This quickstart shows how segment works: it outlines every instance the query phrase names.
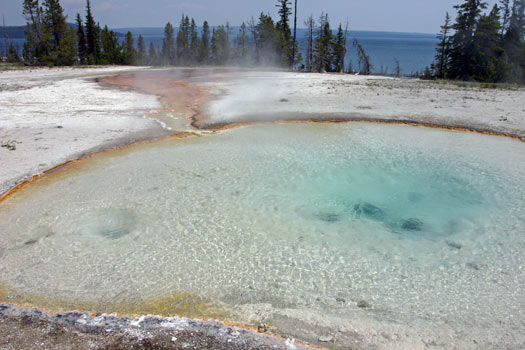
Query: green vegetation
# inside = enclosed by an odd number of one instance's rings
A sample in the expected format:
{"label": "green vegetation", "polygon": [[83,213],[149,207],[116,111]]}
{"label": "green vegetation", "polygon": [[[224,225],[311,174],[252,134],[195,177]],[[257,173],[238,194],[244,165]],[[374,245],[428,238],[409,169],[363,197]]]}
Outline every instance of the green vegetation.
{"label": "green vegetation", "polygon": [[525,83],[525,0],[514,0],[511,7],[510,0],[500,0],[500,6],[496,5],[487,13],[481,12],[487,8],[487,4],[480,0],[465,0],[463,4],[454,7],[458,12],[455,23],[451,25],[450,16],[446,14],[445,22],[438,36],[439,40],[434,63],[424,74],[426,78],[448,79],[489,83],[500,83],[521,84]]}
{"label": "green vegetation", "polygon": [[[190,66],[199,65],[212,65],[267,66],[287,68],[296,68],[303,61],[298,49],[296,37],[296,15],[294,15],[294,28],[293,35],[290,24],[292,13],[291,2],[287,0],[276,0],[279,17],[276,22],[269,14],[260,13],[257,21],[253,18],[240,26],[235,37],[228,23],[211,29],[206,20],[199,34],[196,22],[183,14],[180,21],[179,29],[177,33],[171,23],[166,23],[162,48],[156,48],[152,43],[147,49],[143,36],[135,40],[131,32],[127,33],[124,40],[106,26],[102,27],[95,21],[90,0],[86,0],[86,15],[84,20],[78,13],[74,25],[68,25],[59,0],[23,0],[23,13],[28,21],[25,32],[26,38],[22,57],[18,54],[15,47],[10,47],[7,54],[9,62],[15,62],[27,65],[101,65],[105,64],[170,65]],[[301,65],[302,69],[313,71],[340,72],[344,71],[344,60],[346,53],[346,31],[339,25],[338,35],[333,35],[327,15],[323,14],[318,26],[311,20],[309,60],[307,66]]]}

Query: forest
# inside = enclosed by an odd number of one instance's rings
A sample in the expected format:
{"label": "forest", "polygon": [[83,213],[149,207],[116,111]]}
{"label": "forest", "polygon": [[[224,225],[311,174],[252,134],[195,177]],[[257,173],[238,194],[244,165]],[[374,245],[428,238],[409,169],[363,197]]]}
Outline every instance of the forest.
{"label": "forest", "polygon": [[[77,14],[75,25],[68,25],[59,0],[23,0],[23,13],[27,20],[25,44],[21,55],[12,44],[8,46],[7,60],[21,64],[46,66],[119,64],[126,65],[192,66],[204,65],[254,67],[275,67],[312,72],[329,72],[370,74],[372,66],[364,47],[356,39],[350,44],[348,38],[348,24],[339,24],[335,31],[331,26],[328,14],[321,14],[318,19],[310,15],[303,23],[307,30],[305,57],[299,52],[296,34],[297,20],[290,0],[276,0],[278,18],[274,20],[269,14],[261,13],[257,18],[253,17],[241,25],[235,34],[228,23],[212,28],[206,20],[201,26],[185,14],[181,16],[177,32],[172,22],[164,26],[164,37],[161,48],[151,44],[147,48],[142,35],[136,40],[130,31],[123,38],[106,26],[102,27],[94,18],[90,1],[87,0],[85,17]],[[479,0],[466,0],[454,7],[457,13],[455,22],[447,12],[440,34],[434,62],[422,74],[422,78],[525,84],[525,0],[502,0],[489,11],[486,2]],[[352,67],[351,62],[344,62],[349,45],[354,45],[357,53],[357,67]]]}

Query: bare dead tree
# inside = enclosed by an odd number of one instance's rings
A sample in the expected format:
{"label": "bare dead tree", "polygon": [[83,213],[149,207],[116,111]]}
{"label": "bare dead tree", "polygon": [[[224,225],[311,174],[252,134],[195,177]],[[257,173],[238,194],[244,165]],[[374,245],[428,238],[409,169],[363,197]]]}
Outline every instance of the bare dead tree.
{"label": "bare dead tree", "polygon": [[254,48],[255,48],[256,60],[258,62],[260,62],[260,56],[259,45],[257,37],[257,33],[256,22],[253,16],[252,16],[250,20],[248,22],[248,26],[250,31],[252,35]]}
{"label": "bare dead tree", "polygon": [[306,69],[311,72],[313,70],[313,66],[314,44],[314,32],[316,25],[315,19],[314,19],[313,15],[311,15],[305,20],[304,24],[306,27],[308,31],[307,36],[308,47],[307,48],[307,52]]}
{"label": "bare dead tree", "polygon": [[346,55],[348,51],[347,50],[347,40],[349,25],[349,20],[347,17],[345,25],[344,38],[344,53],[342,59],[342,63],[341,68],[343,73],[344,72],[345,62]]}
{"label": "bare dead tree", "polygon": [[293,42],[292,61],[292,69],[295,70],[295,62],[296,50],[297,42],[296,38],[297,18],[297,0],[295,0],[294,20],[294,27]]}
{"label": "bare dead tree", "polygon": [[369,57],[357,39],[355,39],[353,43],[357,50],[358,56],[358,64],[360,72],[364,75],[369,75],[373,66],[372,65]]}
{"label": "bare dead tree", "polygon": [[2,15],[3,23],[3,30],[4,48],[4,54],[6,58],[8,55],[8,49],[9,41],[6,26],[5,21],[5,17],[6,16]]}
{"label": "bare dead tree", "polygon": [[396,56],[393,58],[395,66],[394,67],[394,72],[396,77],[400,77],[401,73],[400,63]]}

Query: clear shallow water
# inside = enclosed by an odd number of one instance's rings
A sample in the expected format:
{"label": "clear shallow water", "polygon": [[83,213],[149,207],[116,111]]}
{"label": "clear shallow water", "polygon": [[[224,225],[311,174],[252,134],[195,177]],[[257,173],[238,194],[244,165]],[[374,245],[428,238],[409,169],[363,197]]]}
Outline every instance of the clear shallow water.
{"label": "clear shallow water", "polygon": [[[436,331],[444,325],[458,329],[501,329],[515,337],[525,325],[525,231],[525,144],[504,138],[395,125],[351,123],[345,124],[272,124],[231,130],[215,135],[159,143],[87,160],[77,170],[54,175],[30,186],[0,204],[0,269],[3,282],[19,291],[73,301],[106,302],[130,302],[186,292],[220,304],[241,321],[261,321],[260,309],[292,314],[314,322],[318,318],[332,316],[329,326],[359,322],[407,324]],[[361,309],[363,300],[372,307]]]}

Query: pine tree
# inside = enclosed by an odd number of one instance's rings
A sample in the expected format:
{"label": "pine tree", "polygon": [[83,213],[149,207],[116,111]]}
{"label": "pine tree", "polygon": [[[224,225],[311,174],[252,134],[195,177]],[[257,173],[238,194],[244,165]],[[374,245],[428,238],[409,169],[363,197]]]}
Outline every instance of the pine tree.
{"label": "pine tree", "polygon": [[445,21],[444,25],[441,26],[441,30],[437,37],[439,40],[438,47],[437,45],[435,60],[433,66],[435,72],[435,76],[439,79],[443,79],[447,77],[448,73],[449,66],[450,44],[450,31],[452,28],[450,24],[450,16],[448,12],[446,12]]}
{"label": "pine tree", "polygon": [[289,24],[289,18],[291,14],[291,7],[290,9],[291,2],[288,0],[277,0],[278,4],[276,5],[279,9],[278,11],[280,19],[276,24],[276,29],[280,36],[280,44],[282,60],[283,64],[292,67],[294,58],[293,57],[294,52],[293,49],[294,43],[292,39],[292,35],[291,30]]}
{"label": "pine tree", "polygon": [[266,15],[262,12],[259,17],[259,21],[255,27],[255,34],[256,40],[255,40],[257,60],[258,64],[271,66],[274,65],[282,65],[282,56],[280,34],[276,28],[273,20],[270,15]]}
{"label": "pine tree", "polygon": [[479,81],[491,82],[496,80],[498,60],[502,52],[501,43],[499,7],[495,4],[489,15],[484,15],[480,17],[473,40],[474,42],[473,71],[472,79]]}
{"label": "pine tree", "polygon": [[453,79],[471,80],[473,75],[473,69],[475,50],[474,40],[473,40],[478,21],[481,14],[481,10],[486,8],[487,4],[479,0],[467,0],[461,5],[453,6],[458,12],[455,24],[453,26],[455,33],[452,37],[451,43],[449,76]]}
{"label": "pine tree", "polygon": [[82,19],[81,20],[80,14],[77,14],[77,35],[78,43],[77,47],[79,60],[80,64],[86,64],[88,55],[87,50],[87,41],[86,37],[85,30]]}
{"label": "pine tree", "polygon": [[504,35],[503,44],[503,52],[498,71],[499,71],[499,80],[512,83],[525,83],[525,51],[524,47],[525,43],[525,0],[515,0],[513,3],[512,10],[509,21],[508,29]]}
{"label": "pine tree", "polygon": [[181,20],[178,33],[176,39],[176,56],[179,64],[187,64],[189,55],[190,35],[190,24],[189,17],[183,14]]}
{"label": "pine tree", "polygon": [[320,25],[318,31],[318,35],[315,41],[315,54],[314,63],[315,69],[319,72],[331,72],[333,69],[333,35],[331,30],[329,21],[328,14],[322,14],[320,18]]}
{"label": "pine tree", "polygon": [[191,21],[190,30],[190,40],[189,61],[193,66],[197,63],[199,55],[199,52],[201,48],[201,43],[198,34],[196,23],[194,19],[192,17]]}
{"label": "pine tree", "polygon": [[201,38],[200,42],[201,44],[200,52],[198,58],[198,62],[202,64],[207,64],[209,63],[210,51],[210,42],[211,38],[210,33],[210,29],[207,21],[204,21],[203,26]]}
{"label": "pine tree", "polygon": [[508,28],[509,21],[511,12],[510,7],[510,0],[500,0],[501,8],[502,12],[501,17],[502,22],[501,29],[501,34],[503,35],[506,31]]}
{"label": "pine tree", "polygon": [[123,47],[123,64],[130,65],[135,64],[136,56],[136,52],[134,44],[134,38],[131,32],[129,30],[126,34],[125,41]]}
{"label": "pine tree", "polygon": [[24,43],[23,52],[24,61],[29,64],[45,64],[46,58],[50,56],[50,50],[49,45],[50,35],[48,29],[45,25],[43,18],[44,16],[42,7],[40,5],[38,0],[24,0],[23,5],[23,14],[27,21],[26,38],[26,42]]}
{"label": "pine tree", "polygon": [[248,29],[244,21],[240,26],[238,34],[235,40],[236,49],[237,63],[243,65],[247,65],[249,62],[250,37],[248,35]]}
{"label": "pine tree", "polygon": [[346,53],[346,46],[345,42],[346,42],[344,34],[341,23],[338,28],[338,33],[337,31],[336,37],[332,45],[333,59],[333,71],[341,73],[344,72],[344,60]]}
{"label": "pine tree", "polygon": [[142,35],[139,35],[137,47],[137,56],[136,63],[139,65],[145,65],[147,61],[147,57],[146,46],[145,41]]}
{"label": "pine tree", "polygon": [[22,58],[21,58],[19,53],[17,49],[13,43],[9,43],[7,51],[7,62],[12,63],[18,63],[22,62]]}
{"label": "pine tree", "polygon": [[119,43],[119,40],[115,32],[109,29],[107,24],[101,32],[101,41],[102,51],[99,58],[99,64],[122,64],[123,60],[122,49]]}
{"label": "pine tree", "polygon": [[175,49],[174,30],[173,26],[168,22],[165,27],[164,32],[164,36],[162,50],[162,65],[171,65],[175,64],[176,53]]}
{"label": "pine tree", "polygon": [[29,64],[50,65],[74,65],[77,61],[76,37],[73,29],[67,28],[66,18],[63,13],[59,0],[44,0],[41,6],[38,0],[25,0],[23,4],[24,9],[23,13],[28,20],[28,29],[26,33],[26,42],[24,46],[24,56]]}
{"label": "pine tree", "polygon": [[90,0],[87,0],[87,11],[85,27],[86,31],[87,45],[88,60],[89,64],[98,64],[100,59],[101,54],[100,39],[100,27],[96,25],[95,21],[93,17],[91,9]]}
{"label": "pine tree", "polygon": [[155,47],[153,43],[150,43],[149,49],[148,52],[148,64],[151,65],[156,65],[158,64],[158,60],[157,53],[155,49]]}
{"label": "pine tree", "polygon": [[212,33],[211,46],[211,50],[212,60],[214,64],[219,65],[224,65],[228,62],[229,58],[230,48],[230,44],[228,38],[227,32],[225,27],[221,25],[216,30],[214,29]]}

